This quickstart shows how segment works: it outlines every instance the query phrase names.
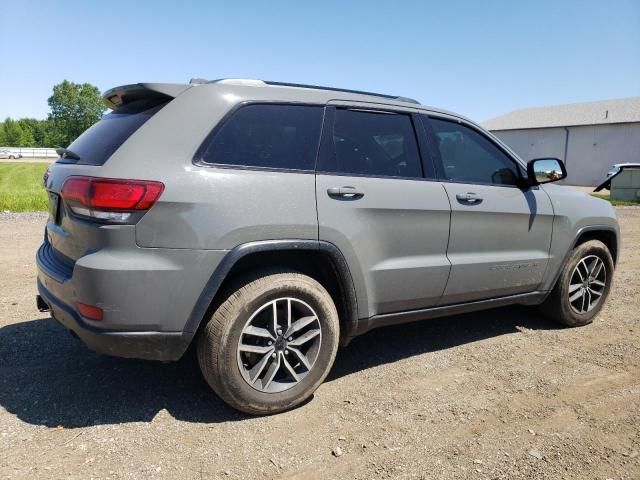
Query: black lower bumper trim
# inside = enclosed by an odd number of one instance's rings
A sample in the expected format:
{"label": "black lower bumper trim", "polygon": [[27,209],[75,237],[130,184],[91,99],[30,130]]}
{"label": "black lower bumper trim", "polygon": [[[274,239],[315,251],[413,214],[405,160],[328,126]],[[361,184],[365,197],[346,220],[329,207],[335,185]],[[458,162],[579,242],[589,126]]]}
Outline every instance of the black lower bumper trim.
{"label": "black lower bumper trim", "polygon": [[37,252],[36,259],[38,266],[48,275],[59,282],[63,282],[71,278],[73,271],[73,267],[59,260],[54,251],[53,247],[46,240],[39,248]]}
{"label": "black lower bumper trim", "polygon": [[98,353],[119,357],[150,360],[173,361],[180,359],[188,347],[193,337],[193,333],[179,332],[125,331],[102,331],[94,328],[88,329],[83,327],[84,323],[75,310],[50,293],[39,281],[38,288],[40,294],[37,298],[38,308],[42,304],[46,305],[54,319],[76,335],[92,350]]}

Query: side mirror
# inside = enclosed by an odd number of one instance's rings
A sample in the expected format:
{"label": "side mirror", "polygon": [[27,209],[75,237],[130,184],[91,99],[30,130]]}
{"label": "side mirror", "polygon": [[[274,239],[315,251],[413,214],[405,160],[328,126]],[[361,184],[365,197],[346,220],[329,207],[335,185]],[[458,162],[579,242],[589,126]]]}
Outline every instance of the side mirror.
{"label": "side mirror", "polygon": [[563,162],[556,158],[541,158],[530,160],[527,164],[527,174],[530,185],[536,185],[558,181],[566,178],[567,172]]}

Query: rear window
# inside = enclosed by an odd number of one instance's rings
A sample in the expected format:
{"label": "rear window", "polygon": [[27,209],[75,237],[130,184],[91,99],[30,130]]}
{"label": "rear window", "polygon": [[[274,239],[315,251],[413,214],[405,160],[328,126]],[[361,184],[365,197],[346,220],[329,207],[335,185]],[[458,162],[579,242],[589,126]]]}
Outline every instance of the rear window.
{"label": "rear window", "polygon": [[81,158],[77,161],[65,159],[61,162],[94,165],[103,165],[120,146],[147,121],[166,104],[162,104],[142,111],[133,107],[112,112],[106,115],[98,122],[81,134],[68,148]]}
{"label": "rear window", "polygon": [[276,168],[296,170],[313,170],[319,141],[323,111],[322,106],[291,105],[273,105],[257,104],[242,107],[233,114],[214,135],[202,152],[201,159],[204,163],[265,168]]}

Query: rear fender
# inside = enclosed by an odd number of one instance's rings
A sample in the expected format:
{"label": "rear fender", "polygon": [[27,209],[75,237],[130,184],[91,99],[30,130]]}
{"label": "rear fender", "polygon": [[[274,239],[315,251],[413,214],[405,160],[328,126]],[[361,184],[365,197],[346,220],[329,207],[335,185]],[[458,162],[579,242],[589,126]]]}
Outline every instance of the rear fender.
{"label": "rear fender", "polygon": [[358,304],[366,305],[366,298],[358,298],[349,267],[343,255],[336,246],[328,242],[309,240],[271,240],[252,242],[240,245],[231,250],[224,258],[209,279],[189,317],[184,330],[193,337],[207,314],[210,307],[216,298],[221,286],[235,265],[245,256],[259,252],[290,251],[322,251],[330,255],[342,280],[345,292],[347,305],[347,317],[342,325],[346,331],[341,332],[341,337],[350,337],[352,332],[357,331],[358,315]]}

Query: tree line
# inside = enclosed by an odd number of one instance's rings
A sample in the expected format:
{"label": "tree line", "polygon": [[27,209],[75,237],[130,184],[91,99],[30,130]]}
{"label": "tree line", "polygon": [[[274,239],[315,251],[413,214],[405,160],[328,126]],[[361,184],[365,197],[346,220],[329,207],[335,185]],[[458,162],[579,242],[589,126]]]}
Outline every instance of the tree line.
{"label": "tree line", "polygon": [[48,100],[50,111],[46,119],[25,118],[17,119],[8,118],[0,122],[0,146],[11,147],[47,147],[51,148],[66,147],[85,130],[101,118],[105,110],[99,88],[88,83],[78,84],[66,80],[54,86],[52,95]]}

